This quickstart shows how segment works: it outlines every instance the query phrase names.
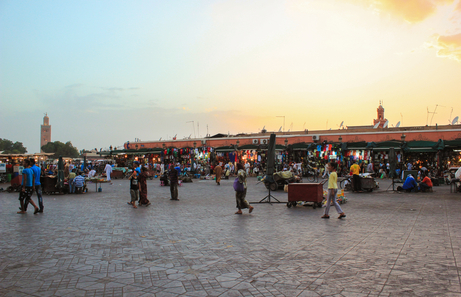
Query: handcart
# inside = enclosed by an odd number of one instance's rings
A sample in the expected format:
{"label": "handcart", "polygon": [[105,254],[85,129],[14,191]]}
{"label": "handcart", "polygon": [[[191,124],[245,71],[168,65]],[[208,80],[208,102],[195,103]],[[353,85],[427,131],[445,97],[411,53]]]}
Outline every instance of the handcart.
{"label": "handcart", "polygon": [[51,194],[64,194],[64,188],[60,189],[57,186],[58,177],[56,176],[50,176],[52,175],[48,176],[41,177],[41,185],[42,191],[43,193],[48,195]]}
{"label": "handcart", "polygon": [[[371,192],[374,190],[379,188],[379,183],[375,181],[374,174],[365,173],[360,175],[361,185],[361,189],[365,191]],[[342,190],[343,188],[347,191],[351,191],[354,189],[353,180],[352,176],[347,176],[339,179],[340,187]]]}
{"label": "handcart", "polygon": [[295,182],[300,180],[300,178],[294,175],[292,172],[288,171],[281,171],[279,172],[275,172],[272,177],[267,175],[263,178],[262,182],[264,182],[266,188],[272,190],[270,191],[275,191],[278,189],[283,189],[284,186],[291,183],[295,183]]}
{"label": "handcart", "polygon": [[377,189],[379,188],[379,184],[376,182],[373,174],[368,174],[366,173],[361,175],[361,186],[362,190],[366,191],[371,192],[375,189]]}
{"label": "handcart", "polygon": [[19,192],[21,189],[22,179],[22,175],[17,175],[17,176],[13,178],[10,182],[10,186],[7,188],[7,192],[11,193],[12,192]]}
{"label": "handcart", "polygon": [[293,183],[288,185],[288,198],[287,207],[290,208],[291,206],[295,207],[298,201],[313,202],[313,208],[322,207],[323,197],[323,186],[326,181],[323,181],[319,183]]}
{"label": "handcart", "polygon": [[123,167],[114,167],[111,174],[111,179],[123,179],[125,177],[125,173],[127,170],[127,168]]}

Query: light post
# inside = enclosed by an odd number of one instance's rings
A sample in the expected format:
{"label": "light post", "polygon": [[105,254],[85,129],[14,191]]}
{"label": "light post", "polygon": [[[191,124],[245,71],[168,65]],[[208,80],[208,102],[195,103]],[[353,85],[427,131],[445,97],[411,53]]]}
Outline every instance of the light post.
{"label": "light post", "polygon": [[[342,140],[343,140],[341,135],[340,135],[338,140],[339,140],[340,145],[339,149],[340,157],[342,156]],[[342,161],[341,157],[340,159],[340,163]]]}
{"label": "light post", "polygon": [[193,147],[194,147],[193,151],[191,155],[192,158],[191,165],[194,175],[195,173],[195,151],[197,144],[194,140]]}
{"label": "light post", "polygon": [[405,143],[406,135],[404,134],[401,135],[401,139],[402,145],[401,143],[402,159],[402,163],[405,164],[404,161],[404,146],[406,142]]}

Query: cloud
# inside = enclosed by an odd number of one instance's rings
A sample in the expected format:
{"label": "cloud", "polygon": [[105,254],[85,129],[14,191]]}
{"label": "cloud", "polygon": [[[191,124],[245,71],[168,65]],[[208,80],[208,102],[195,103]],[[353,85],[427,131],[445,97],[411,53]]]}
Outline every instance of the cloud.
{"label": "cloud", "polygon": [[[89,86],[81,84],[73,84],[54,90],[33,90],[36,96],[44,106],[58,106],[62,109],[70,108],[77,111],[80,111],[82,106],[90,106],[91,111],[97,113],[104,111],[125,110],[131,110],[134,108],[133,103],[133,95],[137,95],[136,93],[124,94],[124,88],[118,87],[109,87]],[[137,102],[147,108],[151,107],[155,105],[155,101],[151,100],[147,101],[143,100]]]}
{"label": "cloud", "polygon": [[388,0],[367,0],[372,8],[382,12],[387,12],[393,15],[403,19],[410,23],[417,23],[422,21],[432,15],[437,11],[437,7],[441,5],[447,5],[451,4],[455,1],[453,0]]}
{"label": "cloud", "polygon": [[104,88],[100,88],[107,91],[124,91],[124,89],[122,88],[110,87],[112,88],[106,88],[102,87]]}
{"label": "cloud", "polygon": [[457,5],[455,10],[461,12],[461,1],[459,1],[459,3]]}
{"label": "cloud", "polygon": [[428,48],[435,48],[437,51],[437,56],[452,59],[461,62],[461,32],[460,34],[444,36],[435,36],[433,41],[428,44]]}

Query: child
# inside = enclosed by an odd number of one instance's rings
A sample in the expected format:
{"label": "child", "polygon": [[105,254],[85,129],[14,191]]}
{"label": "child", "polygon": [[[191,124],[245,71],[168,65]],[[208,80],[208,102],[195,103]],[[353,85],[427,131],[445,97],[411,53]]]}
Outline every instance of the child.
{"label": "child", "polygon": [[133,206],[133,208],[137,208],[136,203],[139,197],[139,188],[137,176],[137,172],[135,169],[130,177],[129,176],[130,182],[130,186],[131,202],[129,202],[127,203]]}
{"label": "child", "polygon": [[333,200],[334,205],[338,214],[340,214],[338,218],[339,219],[346,217],[346,214],[344,213],[339,205],[336,200],[337,189],[337,182],[336,163],[332,162],[328,164],[327,168],[330,173],[328,183],[328,192],[325,213],[321,218],[328,219],[329,219],[329,212],[331,201]]}

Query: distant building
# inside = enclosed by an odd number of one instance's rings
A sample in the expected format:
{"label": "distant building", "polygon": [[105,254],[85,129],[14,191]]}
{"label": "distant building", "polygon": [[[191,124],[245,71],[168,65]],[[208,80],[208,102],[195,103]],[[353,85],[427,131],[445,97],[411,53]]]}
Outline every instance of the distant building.
{"label": "distant building", "polygon": [[46,113],[43,119],[43,123],[41,126],[41,134],[40,147],[40,151],[43,152],[43,151],[41,148],[49,142],[51,141],[51,125],[49,125],[49,118]]}
{"label": "distant building", "polygon": [[387,121],[388,120],[384,118],[384,109],[380,101],[380,104],[378,108],[377,109],[377,119],[374,119],[373,124],[374,125],[379,124],[377,128],[383,128],[384,125]]}

